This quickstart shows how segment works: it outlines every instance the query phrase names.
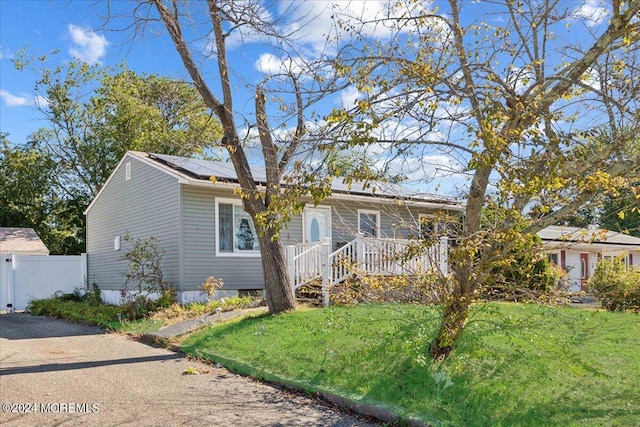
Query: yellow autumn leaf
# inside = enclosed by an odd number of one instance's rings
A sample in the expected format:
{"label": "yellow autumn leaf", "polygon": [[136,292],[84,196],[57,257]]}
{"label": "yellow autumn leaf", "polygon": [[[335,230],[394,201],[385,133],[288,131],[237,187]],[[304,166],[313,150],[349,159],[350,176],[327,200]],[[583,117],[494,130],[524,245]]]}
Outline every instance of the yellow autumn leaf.
{"label": "yellow autumn leaf", "polygon": [[623,211],[621,211],[617,214],[619,218],[623,220],[625,217],[625,212]]}

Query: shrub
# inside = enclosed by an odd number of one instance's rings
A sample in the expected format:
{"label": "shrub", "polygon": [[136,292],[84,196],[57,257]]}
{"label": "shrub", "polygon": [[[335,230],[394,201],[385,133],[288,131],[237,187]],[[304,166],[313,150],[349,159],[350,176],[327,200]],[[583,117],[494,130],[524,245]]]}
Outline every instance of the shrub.
{"label": "shrub", "polygon": [[[168,307],[176,301],[176,293],[171,283],[164,280],[161,264],[165,251],[159,246],[157,239],[153,237],[146,239],[133,239],[128,233],[123,240],[133,242],[131,249],[124,253],[121,259],[129,262],[129,270],[125,273],[126,281],[121,293],[123,300],[127,306],[127,317],[131,319],[137,319],[160,307]],[[155,302],[148,297],[152,294],[159,294],[159,298]]]}
{"label": "shrub", "polygon": [[82,292],[79,288],[77,288],[71,293],[63,293],[59,291],[55,293],[55,297],[61,301],[72,301],[79,302],[84,300],[84,296]]}
{"label": "shrub", "polygon": [[195,302],[185,305],[174,303],[168,307],[160,309],[151,317],[155,319],[171,320],[211,314],[215,313],[218,307],[223,311],[227,311],[235,309],[254,307],[257,301],[252,297],[241,297],[237,296],[204,302]]}
{"label": "shrub", "polygon": [[79,301],[75,300],[69,300],[59,296],[46,299],[30,301],[28,309],[33,315],[43,315],[60,318],[67,320],[88,322],[103,326],[108,322],[113,321],[118,318],[118,314],[122,312],[119,306],[102,305],[96,304],[87,299]]}
{"label": "shrub", "polygon": [[527,301],[544,299],[551,294],[561,289],[563,281],[563,271],[545,258],[536,261],[521,258],[514,258],[508,266],[503,267],[500,273],[494,273],[493,279],[490,284],[483,289],[483,297],[488,300]]}
{"label": "shrub", "polygon": [[175,303],[176,303],[177,299],[177,292],[173,288],[169,288],[164,290],[160,296],[155,302],[155,309],[162,308],[166,308],[170,306]]}
{"label": "shrub", "polygon": [[104,304],[104,302],[102,298],[100,289],[96,283],[93,283],[90,290],[85,293],[85,300],[91,303],[96,305],[100,305]]}
{"label": "shrub", "polygon": [[122,306],[122,314],[126,319],[131,320],[135,320],[144,317],[153,311],[154,301],[147,297],[143,295],[139,295],[135,297],[129,297],[126,302]]}
{"label": "shrub", "polygon": [[134,298],[128,298],[126,303],[122,304],[122,314],[129,320],[136,320],[151,315],[159,310],[166,309],[175,305],[177,305],[176,300],[176,292],[172,289],[166,289],[157,300],[150,298],[145,295],[138,295]]}
{"label": "shrub", "polygon": [[211,276],[206,279],[206,281],[201,284],[200,289],[201,293],[206,296],[208,301],[211,301],[219,290],[221,290],[224,285],[223,280]]}
{"label": "shrub", "polygon": [[640,311],[640,271],[627,271],[624,257],[617,257],[613,260],[605,259],[598,261],[595,272],[587,284],[587,288],[595,297],[599,299],[602,307],[609,311],[621,311],[625,310],[636,311]]}
{"label": "shrub", "polygon": [[61,301],[87,302],[91,304],[103,304],[101,296],[101,292],[97,284],[93,283],[90,290],[85,289],[81,287],[76,287],[72,293],[63,293],[59,291],[54,294],[54,298]]}
{"label": "shrub", "polygon": [[493,249],[487,262],[488,272],[482,292],[485,299],[496,299],[513,301],[546,299],[546,295],[558,288],[561,282],[562,272],[557,266],[549,261],[543,250],[542,242],[538,236],[524,233],[514,230],[509,230],[501,233],[490,240]]}

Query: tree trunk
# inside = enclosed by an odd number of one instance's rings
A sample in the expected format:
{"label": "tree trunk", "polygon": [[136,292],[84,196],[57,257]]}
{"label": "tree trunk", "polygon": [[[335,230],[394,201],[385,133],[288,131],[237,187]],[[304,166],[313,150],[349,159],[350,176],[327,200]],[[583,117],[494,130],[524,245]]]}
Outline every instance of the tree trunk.
{"label": "tree trunk", "polygon": [[469,293],[457,292],[446,301],[443,317],[438,334],[431,347],[431,355],[433,359],[443,360],[448,357],[463,330],[468,318],[470,305],[472,300]]}
{"label": "tree trunk", "polygon": [[459,247],[454,251],[450,252],[451,259],[458,259],[452,265],[454,273],[455,287],[446,300],[443,316],[438,334],[431,347],[431,355],[433,359],[443,360],[447,358],[464,328],[467,320],[472,299],[480,279],[474,273],[474,264],[478,254],[479,244],[474,236],[480,230],[482,209],[492,167],[485,167],[476,169],[472,182],[465,210],[464,223],[463,247]]}
{"label": "tree trunk", "polygon": [[280,239],[273,240],[270,232],[267,230],[263,233],[259,233],[259,237],[262,262],[265,286],[267,297],[266,297],[270,313],[275,314],[295,309],[295,299],[292,292],[288,275],[284,251]]}

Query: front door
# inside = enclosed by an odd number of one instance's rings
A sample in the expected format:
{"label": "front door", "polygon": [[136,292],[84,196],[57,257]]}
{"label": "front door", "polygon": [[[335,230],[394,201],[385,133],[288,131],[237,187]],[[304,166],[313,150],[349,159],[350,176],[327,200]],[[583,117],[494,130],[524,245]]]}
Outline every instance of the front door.
{"label": "front door", "polygon": [[586,282],[587,282],[590,276],[589,267],[589,254],[587,253],[580,253],[580,261],[581,283],[581,290],[584,291],[585,289]]}
{"label": "front door", "polygon": [[331,237],[331,207],[307,207],[304,211],[304,243],[310,243],[319,241],[327,237]]}

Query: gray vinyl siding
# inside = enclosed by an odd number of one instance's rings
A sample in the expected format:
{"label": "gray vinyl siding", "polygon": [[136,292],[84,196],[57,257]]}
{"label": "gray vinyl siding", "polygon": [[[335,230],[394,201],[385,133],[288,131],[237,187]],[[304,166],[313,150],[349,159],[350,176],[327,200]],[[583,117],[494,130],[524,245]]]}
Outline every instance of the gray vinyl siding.
{"label": "gray vinyl siding", "polygon": [[[124,272],[128,269],[128,263],[119,259],[131,246],[131,242],[125,242],[122,238],[120,251],[114,251],[114,237],[119,236],[124,237],[128,232],[132,238],[143,239],[154,237],[165,252],[162,261],[162,269],[165,280],[172,282],[179,290],[180,227],[180,188],[177,179],[132,157],[128,156],[114,173],[105,187],[87,213],[87,232],[88,278],[91,283],[95,283],[103,290],[121,290],[125,282]],[[125,181],[125,164],[131,161],[131,180]]]}
{"label": "gray vinyl siding", "polygon": [[183,290],[197,290],[209,275],[223,280],[225,289],[264,289],[264,283],[260,256],[253,257],[239,256],[216,256],[215,229],[216,225],[215,210],[215,199],[219,197],[230,199],[239,199],[230,190],[183,186],[184,256]]}
{"label": "gray vinyl siding", "polygon": [[[358,210],[378,211],[380,218],[380,237],[403,239],[415,234],[419,228],[419,219],[421,215],[435,214],[436,210],[424,207],[408,206],[401,202],[358,201],[339,199],[327,199],[318,206],[331,206],[332,236],[333,249],[336,249],[342,245],[354,239],[358,232]],[[301,243],[304,237],[302,214],[292,218],[287,228],[281,233],[284,246]],[[454,212],[449,214],[456,215]]]}
{"label": "gray vinyl siding", "polygon": [[418,229],[420,214],[431,214],[435,212],[433,209],[413,207],[400,203],[389,203],[342,200],[327,200],[322,205],[332,205],[332,240],[335,248],[341,244],[348,242],[354,239],[358,231],[358,210],[379,211],[380,219],[380,238],[407,238],[415,233]]}
{"label": "gray vinyl siding", "polygon": [[303,230],[302,215],[295,215],[287,225],[281,232],[281,236],[283,245],[289,245],[298,244],[303,242]]}

